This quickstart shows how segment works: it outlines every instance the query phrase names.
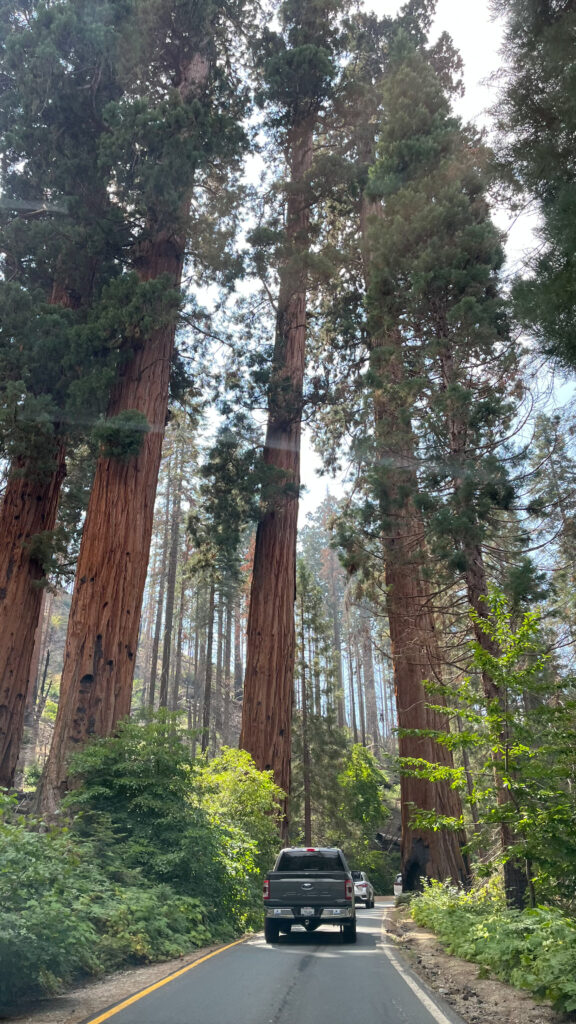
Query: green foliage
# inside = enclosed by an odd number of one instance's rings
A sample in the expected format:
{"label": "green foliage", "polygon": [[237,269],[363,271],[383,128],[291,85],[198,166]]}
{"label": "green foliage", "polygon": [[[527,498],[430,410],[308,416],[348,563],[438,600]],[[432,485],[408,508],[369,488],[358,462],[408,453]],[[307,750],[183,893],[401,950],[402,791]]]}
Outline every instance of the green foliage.
{"label": "green foliage", "polygon": [[281,791],[274,785],[272,773],[257,770],[251,757],[246,751],[224,747],[217,757],[205,763],[200,770],[200,784],[202,788],[202,805],[214,819],[239,829],[251,837],[255,844],[254,859],[257,871],[266,872],[277,854]]}
{"label": "green foliage", "polygon": [[11,799],[0,794],[0,963],[0,1003],[4,1006],[24,997],[55,993],[80,974],[98,974],[126,963],[137,963],[174,956],[210,940],[214,933],[206,926],[207,908],[197,899],[181,896],[167,886],[148,884],[138,872],[127,873],[117,863],[110,871],[98,861],[97,848],[89,841],[80,841],[65,827],[37,830],[39,824],[16,815]]}
{"label": "green foliage", "polygon": [[137,456],[140,452],[146,434],[150,431],[150,426],[144,414],[137,410],[133,409],[124,411],[97,424],[94,433],[102,456],[120,461],[126,461]]}
{"label": "green foliage", "polygon": [[491,884],[465,892],[450,885],[432,881],[425,885],[424,890],[411,904],[412,915],[418,923],[433,930],[450,953],[479,964],[487,971],[516,987],[525,989],[538,998],[551,1000],[558,1011],[569,1012],[576,1010],[576,923],[558,910],[542,907],[522,911],[506,910],[503,894]]}
{"label": "green foliage", "polygon": [[576,303],[575,276],[576,242],[575,226],[576,190],[573,172],[576,119],[576,73],[571,55],[571,42],[576,24],[576,14],[571,3],[536,3],[532,0],[493,0],[495,8],[503,13],[506,19],[504,88],[496,110],[500,131],[500,156],[504,183],[512,186],[517,204],[525,204],[527,195],[536,201],[541,222],[539,243],[523,280],[518,280],[514,292],[516,312],[521,323],[536,335],[543,349],[571,368],[575,366],[574,328]]}
{"label": "green foliage", "polygon": [[345,820],[357,823],[366,833],[380,824],[390,815],[383,801],[383,793],[388,784],[388,779],[378,765],[373,755],[364,746],[353,745],[343,768],[338,777],[342,802],[340,812]]}
{"label": "green foliage", "polygon": [[[212,924],[227,934],[233,929],[243,927],[254,909],[254,889],[246,885],[246,879],[259,876],[255,860],[258,850],[256,839],[247,829],[248,816],[239,819],[217,813],[214,803],[218,789],[215,775],[191,758],[184,741],[185,733],[177,717],[161,713],[141,723],[130,721],[122,723],[115,737],[97,741],[76,756],[71,767],[82,781],[81,787],[70,794],[68,804],[76,813],[74,828],[83,837],[102,833],[106,840],[112,836],[115,848],[125,866],[145,870],[148,879],[170,885],[178,892],[192,897],[202,892]],[[274,809],[274,790],[267,775],[262,782],[265,791],[259,798],[271,814]],[[232,755],[227,766],[221,765],[222,785],[229,790],[232,785]],[[262,837],[261,814],[254,819]],[[256,775],[253,779],[254,790],[258,788]],[[222,802],[230,808],[231,799]]]}
{"label": "green foliage", "polygon": [[[480,834],[475,838],[482,846],[504,823],[515,837],[515,844],[506,852],[529,862],[539,896],[573,907],[576,890],[576,801],[574,797],[576,766],[572,740],[576,718],[576,703],[572,680],[558,679],[549,671],[549,656],[545,650],[537,614],[528,611],[515,629],[511,621],[506,600],[500,592],[491,592],[488,619],[476,619],[501,653],[493,656],[479,642],[473,645],[472,666],[476,673],[485,671],[498,689],[499,697],[489,701],[477,685],[477,675],[472,675],[455,688],[441,687],[451,713],[463,722],[462,730],[437,737],[440,743],[473,751],[475,768],[473,788],[469,792],[464,771],[458,767],[450,773],[452,784],[460,788],[465,801],[479,810]],[[434,777],[439,767],[422,762],[406,765],[407,770]],[[511,799],[504,804],[498,802],[494,772],[500,777]],[[441,816],[431,815],[428,827],[460,827],[458,821],[443,821]],[[438,686],[429,686],[430,693],[438,692]]]}
{"label": "green foliage", "polygon": [[228,939],[261,922],[260,872],[269,867],[278,847],[277,824],[279,792],[269,773],[259,773],[247,753],[228,749],[212,762],[191,760],[177,716],[161,714],[142,723],[125,722],[115,738],[95,742],[75,758],[77,788],[68,796],[67,811],[74,813],[69,825],[47,829],[17,814],[12,800],[0,792],[0,1002],[6,1004],[28,996],[58,991],[81,974],[99,974],[123,965],[176,957],[196,946]]}

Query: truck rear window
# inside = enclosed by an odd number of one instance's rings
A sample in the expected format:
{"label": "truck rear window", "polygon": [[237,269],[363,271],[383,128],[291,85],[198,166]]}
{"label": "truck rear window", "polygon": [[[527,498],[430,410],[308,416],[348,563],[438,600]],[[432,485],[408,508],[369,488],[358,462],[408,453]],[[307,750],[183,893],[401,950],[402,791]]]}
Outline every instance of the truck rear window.
{"label": "truck rear window", "polygon": [[316,852],[301,852],[295,853],[289,852],[285,852],[281,855],[275,870],[278,871],[288,871],[292,872],[313,870],[326,871],[334,871],[343,872],[345,868],[338,852]]}

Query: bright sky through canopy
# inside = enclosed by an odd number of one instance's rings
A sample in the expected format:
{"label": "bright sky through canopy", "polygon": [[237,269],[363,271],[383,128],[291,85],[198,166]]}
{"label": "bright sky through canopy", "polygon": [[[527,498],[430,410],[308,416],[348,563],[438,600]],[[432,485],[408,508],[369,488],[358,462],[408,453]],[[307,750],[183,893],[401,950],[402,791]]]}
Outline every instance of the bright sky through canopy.
{"label": "bright sky through canopy", "polygon": [[[487,83],[486,79],[500,67],[499,51],[502,34],[501,22],[491,19],[488,0],[438,0],[436,16],[431,36],[433,40],[443,32],[448,32],[461,55],[464,63],[464,81],[467,95],[457,104],[459,114],[467,120],[473,120],[484,126],[489,126],[487,110],[495,100],[495,86]],[[404,0],[366,0],[365,7],[379,15],[395,15],[404,4]]]}

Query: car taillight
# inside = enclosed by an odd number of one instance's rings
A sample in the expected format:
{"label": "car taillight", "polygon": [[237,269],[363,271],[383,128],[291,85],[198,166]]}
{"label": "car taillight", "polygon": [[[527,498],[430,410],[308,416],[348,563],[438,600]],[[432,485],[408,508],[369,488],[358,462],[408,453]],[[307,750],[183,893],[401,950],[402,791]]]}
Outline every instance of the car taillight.
{"label": "car taillight", "polygon": [[366,884],[364,883],[359,883],[358,886],[361,889],[366,889]]}
{"label": "car taillight", "polygon": [[270,882],[269,880],[265,880],[263,884],[263,899],[266,900],[270,898]]}
{"label": "car taillight", "polygon": [[349,880],[345,880],[345,899],[352,899],[354,892],[354,883]]}

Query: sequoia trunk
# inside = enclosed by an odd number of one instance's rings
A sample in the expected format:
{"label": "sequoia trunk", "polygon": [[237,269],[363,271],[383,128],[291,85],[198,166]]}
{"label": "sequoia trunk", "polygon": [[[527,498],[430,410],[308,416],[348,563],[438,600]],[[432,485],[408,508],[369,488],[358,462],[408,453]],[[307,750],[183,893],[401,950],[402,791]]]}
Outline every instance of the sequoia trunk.
{"label": "sequoia trunk", "polygon": [[[39,790],[39,805],[45,813],[54,810],[67,783],[69,754],[93,736],[111,735],[118,721],[129,714],[135,656],[152,530],[155,497],[168,404],[169,377],[175,337],[174,323],[154,330],[134,351],[119,377],[109,410],[110,417],[124,410],[138,410],[145,415],[150,427],[138,455],[126,461],[102,457],[98,461],[83,532],[67,634],[59,706],[52,745]],[[167,236],[154,239],[138,268],[143,281],[166,274],[176,287],[180,284],[185,240]]]}
{"label": "sequoia trunk", "polygon": [[[475,613],[473,628],[476,641],[491,657],[497,659],[502,653],[498,644],[490,634],[490,610],[488,600],[488,584],[482,544],[466,538],[461,542],[465,561],[464,578],[469,606]],[[525,861],[519,861],[513,854],[515,839],[513,830],[506,820],[500,823],[500,844],[504,857],[503,870],[505,891],[508,905],[521,909],[525,906],[529,882]],[[446,432],[449,439],[451,456],[455,467],[469,456],[470,428],[463,411],[447,403],[446,412]],[[506,723],[506,693],[495,683],[488,670],[484,668],[481,675],[483,692],[487,702],[496,701],[500,709],[502,725],[499,740],[502,751],[506,752],[509,745],[508,729]],[[498,765],[502,755],[497,751],[493,752],[494,776],[498,807],[506,811],[507,806],[510,810],[512,798],[509,789],[504,785]],[[447,348],[440,354],[440,364],[443,382],[447,390],[459,382],[451,351]],[[457,500],[465,500],[460,497],[463,491],[461,480],[457,474],[452,482]],[[488,626],[488,630],[483,628],[483,622]]]}
{"label": "sequoia trunk", "polygon": [[[412,735],[414,730],[449,731],[448,717],[429,710],[424,680],[441,681],[442,664],[429,588],[424,572],[426,555],[423,525],[413,500],[417,490],[415,448],[403,361],[402,339],[398,333],[391,331],[381,338],[376,335],[370,340],[371,365],[376,383],[374,391],[375,457],[381,468],[377,484],[381,517],[388,614],[399,733],[399,753],[401,758],[420,758],[430,763],[453,767],[452,751],[429,737]],[[469,866],[462,852],[466,837],[463,831],[431,830],[414,826],[412,819],[413,810],[430,811],[458,819],[462,816],[461,799],[448,781],[433,782],[401,773],[402,867],[405,889],[418,888],[420,877],[466,881],[469,876]],[[363,199],[361,212],[366,280],[370,287],[371,230],[378,230],[380,206]],[[443,701],[436,695],[435,704]]]}
{"label": "sequoia trunk", "polygon": [[42,585],[45,575],[42,565],[27,545],[35,536],[54,529],[61,487],[65,474],[65,447],[61,443],[54,452],[53,469],[41,478],[26,475],[25,460],[17,462],[8,481],[0,512],[0,675],[0,787],[12,787],[22,736],[25,709],[30,682],[30,670],[42,602]]}
{"label": "sequoia trunk", "polygon": [[269,416],[263,461],[277,471],[278,492],[257,527],[247,638],[246,672],[240,746],[251,753],[259,770],[273,770],[275,783],[288,795],[290,788],[291,728],[295,646],[294,604],[296,595],[296,550],[303,380],[305,365],[307,274],[303,257],[309,247],[310,199],[306,179],[312,164],[313,118],[292,131],[290,181],[287,205],[286,239],[291,251],[282,269],[272,377],[269,396]]}

